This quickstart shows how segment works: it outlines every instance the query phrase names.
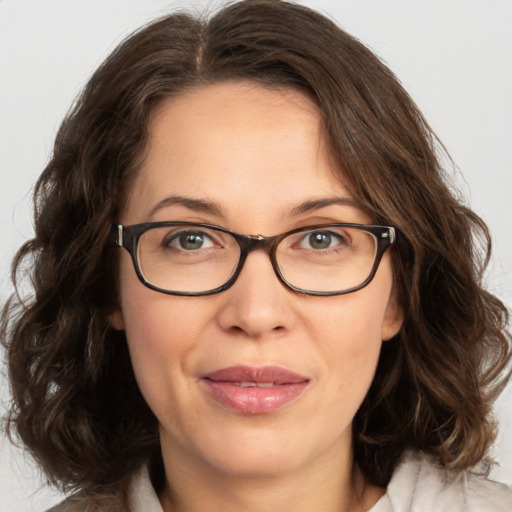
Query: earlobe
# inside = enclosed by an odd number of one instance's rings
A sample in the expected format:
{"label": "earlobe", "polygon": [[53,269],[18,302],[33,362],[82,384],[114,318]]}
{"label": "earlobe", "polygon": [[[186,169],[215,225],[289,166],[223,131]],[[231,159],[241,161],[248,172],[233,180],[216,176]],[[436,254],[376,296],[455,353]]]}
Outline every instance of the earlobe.
{"label": "earlobe", "polygon": [[116,330],[124,330],[125,328],[124,318],[122,312],[120,308],[116,308],[109,316],[109,319],[111,327]]}
{"label": "earlobe", "polygon": [[404,318],[403,309],[394,296],[392,294],[388,303],[384,317],[382,329],[382,337],[383,341],[389,340],[395,336],[400,330],[403,324]]}

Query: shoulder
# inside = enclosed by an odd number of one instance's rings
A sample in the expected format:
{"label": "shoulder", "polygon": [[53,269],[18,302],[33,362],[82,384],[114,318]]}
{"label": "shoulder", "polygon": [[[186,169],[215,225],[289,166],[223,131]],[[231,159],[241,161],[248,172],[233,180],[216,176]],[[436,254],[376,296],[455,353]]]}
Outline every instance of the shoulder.
{"label": "shoulder", "polygon": [[74,496],[71,496],[60,503],[49,509],[45,512],[127,512],[127,511],[123,504],[123,500],[117,497],[94,498]]}
{"label": "shoulder", "polygon": [[468,472],[457,472],[444,469],[438,466],[430,456],[408,450],[398,465],[388,486],[387,492],[370,512],[428,512],[432,511],[443,512],[510,512],[512,508],[512,490],[505,485]]}
{"label": "shoulder", "polygon": [[163,512],[156,494],[152,486],[147,467],[143,466],[131,479],[127,494],[113,495],[109,496],[95,497],[71,496],[59,504],[46,511],[47,512]]}

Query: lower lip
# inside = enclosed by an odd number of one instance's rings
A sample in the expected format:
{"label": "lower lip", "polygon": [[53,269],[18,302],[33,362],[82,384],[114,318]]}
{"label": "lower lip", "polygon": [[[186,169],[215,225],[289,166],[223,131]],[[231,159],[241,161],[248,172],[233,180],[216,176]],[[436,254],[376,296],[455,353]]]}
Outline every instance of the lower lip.
{"label": "lower lip", "polygon": [[261,414],[270,413],[277,410],[296,399],[305,389],[309,385],[307,381],[297,383],[283,384],[275,385],[271,387],[243,387],[231,382],[219,381],[212,381],[208,379],[201,380],[209,394],[219,403],[229,408],[238,412],[250,414]]}

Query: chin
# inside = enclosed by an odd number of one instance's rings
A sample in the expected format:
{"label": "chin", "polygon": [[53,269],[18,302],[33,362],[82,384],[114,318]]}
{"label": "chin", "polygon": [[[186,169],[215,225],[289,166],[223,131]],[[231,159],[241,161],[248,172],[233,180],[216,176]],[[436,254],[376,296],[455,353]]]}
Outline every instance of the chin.
{"label": "chin", "polygon": [[207,445],[203,445],[202,456],[204,462],[222,474],[242,478],[273,478],[292,473],[304,467],[308,467],[317,456],[326,450],[325,439],[320,439],[316,436],[307,435],[302,431],[297,431],[294,436],[292,429],[285,429],[275,425],[260,429],[247,429],[243,432],[226,432],[222,440],[218,438],[215,444],[212,439]]}
{"label": "chin", "polygon": [[300,468],[303,462],[296,454],[289,456],[283,452],[275,453],[270,453],[266,450],[259,450],[259,453],[247,454],[244,450],[244,453],[237,453],[236,457],[229,457],[229,459],[215,460],[214,463],[215,470],[228,476],[244,479],[252,479],[257,478],[261,479],[278,477],[293,473]]}

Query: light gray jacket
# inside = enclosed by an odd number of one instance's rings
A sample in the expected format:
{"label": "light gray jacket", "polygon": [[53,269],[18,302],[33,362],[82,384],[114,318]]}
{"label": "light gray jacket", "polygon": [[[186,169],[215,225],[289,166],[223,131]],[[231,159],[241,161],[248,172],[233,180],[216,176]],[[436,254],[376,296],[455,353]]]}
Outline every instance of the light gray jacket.
{"label": "light gray jacket", "polygon": [[[368,512],[512,512],[512,489],[502,484],[465,472],[454,472],[441,469],[434,464],[428,456],[412,452],[407,452],[396,469],[385,494]],[[127,509],[117,497],[107,498],[100,503],[70,498],[46,512],[163,512],[157,496],[151,484],[147,469],[143,468],[132,480],[128,498],[129,505]]]}

